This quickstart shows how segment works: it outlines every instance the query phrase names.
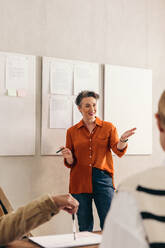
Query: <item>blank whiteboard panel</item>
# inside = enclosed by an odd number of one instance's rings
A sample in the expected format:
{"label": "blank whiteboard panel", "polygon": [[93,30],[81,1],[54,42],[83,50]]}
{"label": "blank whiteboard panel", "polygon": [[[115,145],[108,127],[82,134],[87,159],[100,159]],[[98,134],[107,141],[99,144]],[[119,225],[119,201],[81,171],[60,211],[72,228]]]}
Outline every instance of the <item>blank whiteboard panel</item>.
{"label": "blank whiteboard panel", "polygon": [[[24,55],[19,54],[5,53],[1,52],[0,55],[0,121],[0,156],[12,156],[35,155],[35,130],[36,126],[35,121],[35,60],[36,60],[34,56]],[[16,88],[19,96],[9,95],[8,94],[9,91],[16,91]],[[23,62],[25,65],[24,67]]]}
{"label": "blank whiteboard panel", "polygon": [[127,154],[152,154],[152,89],[152,71],[148,69],[135,68],[131,68],[119,66],[105,65],[105,74],[104,97],[104,120],[112,122],[117,128],[119,136],[125,131],[135,127],[137,128],[136,132],[133,136],[129,138]]}
{"label": "blank whiteboard panel", "polygon": [[[100,82],[100,65],[96,63],[90,63],[81,61],[69,60],[47,57],[43,57],[42,64],[43,62],[42,71],[42,126],[41,149],[41,155],[61,155],[56,153],[60,146],[65,146],[66,130],[71,126],[78,122],[82,119],[82,116],[77,112],[77,108],[74,103],[76,94],[83,90],[91,90],[95,91],[99,93],[101,87]],[[53,105],[55,109],[57,105],[58,110],[53,109],[50,112],[51,108],[50,101],[52,99],[65,99],[63,105],[65,105],[67,100],[69,106],[63,106],[57,103]],[[58,116],[50,116],[53,113]],[[58,118],[58,125],[59,126],[55,125]],[[64,123],[68,127],[64,128]],[[71,116],[68,116],[68,110]],[[66,124],[66,118],[69,121]],[[62,115],[64,119],[62,122]],[[61,129],[60,126],[60,121],[61,123]]]}

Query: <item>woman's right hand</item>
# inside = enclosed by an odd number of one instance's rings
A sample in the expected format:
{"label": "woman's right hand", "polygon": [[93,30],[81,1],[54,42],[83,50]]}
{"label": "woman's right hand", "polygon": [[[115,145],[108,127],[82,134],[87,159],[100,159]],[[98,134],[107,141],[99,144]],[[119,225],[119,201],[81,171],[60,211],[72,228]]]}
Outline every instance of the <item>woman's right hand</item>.
{"label": "woman's right hand", "polygon": [[73,156],[71,150],[69,148],[63,147],[62,154],[65,159],[66,159],[68,164],[72,164],[73,162]]}

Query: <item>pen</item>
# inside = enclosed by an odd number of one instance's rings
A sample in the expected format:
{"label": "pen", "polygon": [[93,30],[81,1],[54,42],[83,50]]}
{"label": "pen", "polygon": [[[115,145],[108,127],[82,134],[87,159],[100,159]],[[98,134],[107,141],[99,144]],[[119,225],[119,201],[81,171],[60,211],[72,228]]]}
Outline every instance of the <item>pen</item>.
{"label": "pen", "polygon": [[55,152],[57,153],[61,152],[64,148],[65,147],[62,148]]}
{"label": "pen", "polygon": [[73,226],[73,237],[75,241],[76,239],[76,227],[75,218],[75,214],[72,214]]}

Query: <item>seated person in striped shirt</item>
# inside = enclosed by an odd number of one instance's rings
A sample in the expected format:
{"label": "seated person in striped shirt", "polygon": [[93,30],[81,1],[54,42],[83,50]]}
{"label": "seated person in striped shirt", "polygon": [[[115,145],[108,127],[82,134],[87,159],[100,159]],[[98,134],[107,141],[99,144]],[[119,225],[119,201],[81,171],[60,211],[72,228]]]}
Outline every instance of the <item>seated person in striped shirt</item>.
{"label": "seated person in striped shirt", "polygon": [[[107,216],[103,233],[101,248],[107,248],[112,247],[117,248],[121,247],[134,248],[146,248],[150,247],[154,248],[165,247],[165,167],[163,166],[149,169],[143,172],[129,178],[120,185],[116,194],[112,202],[111,208]],[[161,96],[158,106],[158,112],[155,116],[157,121],[157,125],[160,133],[160,144],[165,152],[165,90]]]}

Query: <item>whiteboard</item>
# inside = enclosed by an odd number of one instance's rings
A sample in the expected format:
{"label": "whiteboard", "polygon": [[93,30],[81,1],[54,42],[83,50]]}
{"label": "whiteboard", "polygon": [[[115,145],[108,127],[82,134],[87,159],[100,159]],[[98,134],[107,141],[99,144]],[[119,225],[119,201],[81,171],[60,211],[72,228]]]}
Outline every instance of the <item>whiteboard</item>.
{"label": "whiteboard", "polygon": [[[11,156],[34,155],[35,153],[35,91],[35,66],[36,60],[35,56],[19,54],[11,53],[0,52],[0,118],[0,156]],[[16,91],[19,92],[19,96],[9,95]]]}
{"label": "whiteboard", "polygon": [[152,89],[152,71],[148,69],[125,67],[105,64],[104,100],[104,120],[111,122],[117,127],[119,138],[123,132],[129,129],[136,127],[137,129],[136,134],[129,138],[127,154],[152,154]]}
{"label": "whiteboard", "polygon": [[[101,73],[101,69],[99,64],[73,60],[60,59],[56,58],[48,57],[43,57],[42,62],[42,125],[41,148],[41,155],[61,155],[56,153],[60,146],[65,146],[66,130],[71,126],[78,122],[82,119],[82,117],[77,110],[74,102],[77,94],[78,93],[83,90],[92,90],[98,93],[102,92],[101,91],[101,79],[100,81]],[[69,110],[71,117],[71,125],[70,124],[70,118],[67,117],[68,111],[63,113],[63,119],[68,118],[68,126],[65,122],[60,125],[62,126],[66,125],[66,128],[55,128],[51,128],[56,121],[55,118],[51,118],[52,110],[50,102],[53,97],[57,99],[60,98],[70,102],[71,111]],[[58,111],[54,111],[55,114],[62,110],[64,106],[58,107]],[[62,122],[62,113],[59,113],[56,118],[60,118]],[[66,81],[69,84],[67,88]],[[62,88],[59,87],[61,82]],[[60,123],[58,121],[58,127],[59,127]],[[56,80],[56,84],[54,83]]]}

